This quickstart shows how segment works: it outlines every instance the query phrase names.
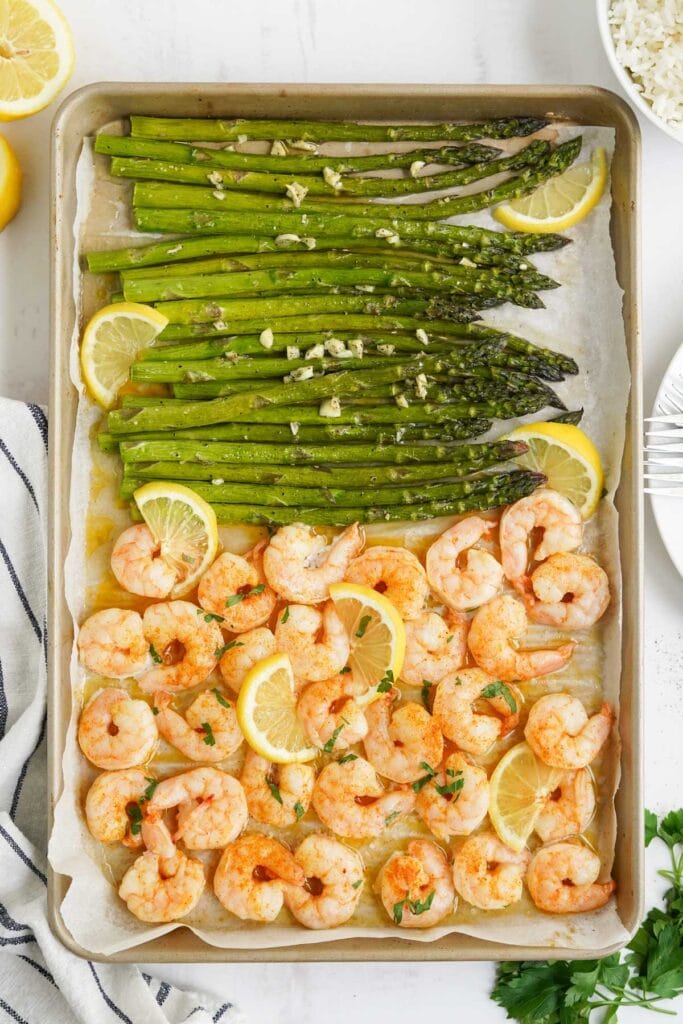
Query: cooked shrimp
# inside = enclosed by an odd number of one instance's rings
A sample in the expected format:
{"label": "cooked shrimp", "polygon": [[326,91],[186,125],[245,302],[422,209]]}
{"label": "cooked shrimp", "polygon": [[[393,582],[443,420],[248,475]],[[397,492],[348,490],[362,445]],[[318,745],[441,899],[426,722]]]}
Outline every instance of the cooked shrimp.
{"label": "cooked shrimp", "polygon": [[401,677],[408,684],[418,686],[427,681],[436,684],[464,664],[466,653],[466,643],[469,624],[465,618],[458,613],[449,610],[443,618],[432,610],[425,612],[415,619],[405,623],[406,648]]}
{"label": "cooked shrimp", "polygon": [[328,679],[340,672],[348,660],[350,649],[346,631],[333,603],[329,600],[321,610],[306,605],[290,604],[285,612],[279,616],[275,630],[275,637],[278,650],[289,655],[294,675],[300,681],[318,681]]}
{"label": "cooked shrimp", "polygon": [[444,735],[464,751],[477,755],[485,754],[495,742],[513,730],[518,725],[521,695],[515,686],[505,685],[478,668],[465,668],[441,681],[436,688],[432,710],[434,718]]}
{"label": "cooked shrimp", "polygon": [[417,619],[423,611],[429,592],[429,587],[425,571],[416,556],[405,548],[389,546],[373,546],[351,562],[347,570],[345,578],[349,582],[368,586],[382,594],[393,603],[404,620]]}
{"label": "cooked shrimp", "polygon": [[157,691],[154,695],[154,704],[158,711],[156,722],[160,735],[175,747],[186,757],[192,760],[210,763],[220,761],[232,754],[239,747],[243,740],[234,705],[216,687],[200,693],[182,715],[171,708],[172,695],[164,691]]}
{"label": "cooked shrimp", "polygon": [[286,885],[301,886],[305,879],[304,873],[291,852],[285,845],[272,837],[260,834],[247,834],[237,839],[226,847],[217,866],[213,882],[214,891],[221,904],[229,911],[241,919],[268,922],[275,920],[283,906]]}
{"label": "cooked shrimp", "polygon": [[503,580],[503,570],[501,564],[490,552],[475,546],[479,541],[493,530],[495,524],[476,516],[469,516],[453,526],[440,536],[428,549],[426,557],[426,572],[430,586],[449,608],[462,611],[478,607],[493,598],[500,590]]}
{"label": "cooked shrimp", "polygon": [[427,928],[435,925],[454,909],[455,893],[450,866],[443,851],[431,841],[418,839],[410,842],[405,853],[395,852],[384,865],[377,878],[374,888],[379,895],[387,913],[394,923],[405,928]]}
{"label": "cooked shrimp", "polygon": [[330,742],[335,752],[346,749],[360,740],[367,734],[368,728],[365,706],[355,699],[367,692],[367,687],[349,674],[340,674],[333,678],[313,683],[306,687],[299,698],[297,706],[297,714],[311,743],[321,748]]}
{"label": "cooked shrimp", "polygon": [[415,802],[415,794],[410,787],[401,787],[390,790],[385,790],[369,762],[359,757],[351,761],[330,763],[320,772],[314,787],[312,802],[314,809],[323,824],[340,836],[359,838],[371,838],[377,836],[400,816],[411,811]]}
{"label": "cooked shrimp", "polygon": [[366,714],[368,732],[363,741],[366,758],[379,774],[397,783],[410,783],[424,775],[424,764],[435,767],[440,763],[443,755],[443,737],[438,723],[421,704],[408,702],[394,709],[394,694],[386,694],[367,707]]}
{"label": "cooked shrimp", "polygon": [[273,634],[269,628],[260,627],[241,634],[226,645],[220,661],[220,668],[223,679],[234,693],[239,693],[243,681],[246,675],[256,662],[277,652],[277,645]]}
{"label": "cooked shrimp", "polygon": [[282,526],[270,541],[263,558],[263,569],[269,585],[285,600],[302,604],[317,604],[328,599],[330,584],[342,581],[351,560],[361,553],[364,542],[363,532],[357,523],[346,529],[328,545],[324,537],[313,532],[312,528],[300,523]]}
{"label": "cooked shrimp", "polygon": [[315,779],[315,769],[309,764],[273,764],[260,756],[248,748],[240,778],[246,797],[249,814],[258,822],[279,828],[287,828],[296,823],[307,811],[310,806]]}
{"label": "cooked shrimp", "polygon": [[295,858],[305,877],[304,885],[289,886],[285,893],[286,905],[295,918],[308,929],[319,929],[336,927],[346,922],[354,913],[362,892],[364,877],[364,864],[358,852],[344,845],[334,838],[320,834],[312,834],[305,838],[295,852]]}
{"label": "cooked shrimp", "polygon": [[159,738],[154,716],[150,707],[145,701],[132,698],[125,690],[111,687],[97,691],[81,713],[78,730],[78,741],[84,755],[96,766],[107,770],[126,769],[145,763],[150,757]]}
{"label": "cooked shrimp", "polygon": [[237,779],[213,767],[200,767],[166,779],[159,783],[151,799],[145,804],[144,813],[147,818],[153,820],[162,816],[164,811],[178,807],[177,826],[172,838],[176,842],[181,838],[188,849],[213,849],[222,847],[236,838],[245,828],[248,818],[247,804],[243,788]]}
{"label": "cooked shrimp", "polygon": [[484,910],[497,910],[502,909],[520,900],[523,892],[523,879],[531,855],[526,849],[518,853],[505,846],[491,831],[470,836],[454,855],[453,878],[456,890],[470,904]]}
{"label": "cooked shrimp", "polygon": [[479,826],[488,812],[489,802],[489,784],[485,770],[474,764],[463,754],[456,752],[447,758],[441,770],[422,786],[416,798],[416,811],[430,831],[440,840],[446,842],[454,835],[468,835]]}
{"label": "cooked shrimp", "polygon": [[115,577],[121,586],[130,593],[156,599],[165,599],[170,593],[178,579],[176,568],[165,559],[148,525],[140,524],[127,528],[118,538],[114,545],[111,557],[111,567]]}
{"label": "cooked shrimp", "polygon": [[559,553],[551,556],[534,570],[522,594],[525,605],[530,618],[535,622],[569,630],[588,629],[602,617],[610,603],[609,581],[606,573],[592,558],[574,553]]}
{"label": "cooked shrimp", "polygon": [[601,867],[600,859],[593,851],[578,843],[560,842],[542,848],[535,853],[529,866],[526,879],[530,894],[537,908],[547,913],[562,914],[593,911],[605,905],[616,888],[616,884],[613,880],[603,883],[597,882]]}
{"label": "cooked shrimp", "polygon": [[205,885],[204,867],[200,861],[189,857],[177,850],[172,858],[165,859],[152,852],[144,852],[125,873],[118,891],[132,913],[142,921],[153,923],[171,922],[185,916],[195,907],[201,896]]}
{"label": "cooked shrimp", "polygon": [[[131,848],[141,847],[142,843],[138,820],[141,816],[140,808],[150,784],[155,781],[139,768],[104,772],[95,779],[88,792],[85,802],[85,812],[88,828],[95,839],[102,843],[120,842]],[[128,813],[137,806],[138,814]],[[137,827],[134,834],[131,830],[137,821]]]}
{"label": "cooked shrimp", "polygon": [[526,573],[529,556],[529,549],[534,531],[542,530],[542,538],[533,551],[533,559],[539,563],[554,553],[574,551],[581,544],[583,529],[580,513],[571,501],[556,491],[549,489],[540,489],[505,509],[501,518],[499,534],[503,569],[506,577],[511,581],[519,580]]}
{"label": "cooked shrimp", "polygon": [[527,679],[559,671],[570,659],[576,645],[572,640],[549,649],[517,649],[515,642],[527,633],[527,617],[523,604],[509,595],[501,595],[478,609],[473,618],[468,637],[468,644],[471,654],[482,669],[498,679],[506,681]]}
{"label": "cooked shrimp", "polygon": [[592,819],[596,804],[595,790],[591,774],[588,769],[584,768],[574,772],[567,772],[554,792],[550,795],[535,822],[534,829],[544,843],[553,842],[578,835],[584,831]]}
{"label": "cooked shrimp", "polygon": [[123,678],[137,676],[151,665],[149,644],[144,635],[142,618],[137,612],[115,608],[110,608],[92,614],[81,626],[78,638],[79,656],[84,665],[93,672],[109,678]]}
{"label": "cooked shrimp", "polygon": [[531,708],[525,729],[525,737],[535,754],[548,765],[568,770],[576,770],[586,767],[595,759],[610,734],[614,714],[609,704],[603,703],[599,712],[589,718],[581,701],[577,698],[565,693],[545,694]]}
{"label": "cooked shrimp", "polygon": [[162,688],[173,692],[195,686],[204,681],[216,666],[223,641],[221,630],[213,619],[207,622],[204,612],[194,604],[184,601],[173,601],[151,605],[146,609],[143,619],[144,632],[155,659],[159,664],[142,675],[139,681],[140,687],[148,693]]}
{"label": "cooked shrimp", "polygon": [[244,557],[228,552],[221,554],[201,577],[198,588],[198,602],[206,611],[218,615],[224,620],[223,627],[231,632],[240,633],[258,627],[268,620],[275,607],[277,595],[267,584],[263,572],[263,554],[264,542],[258,544]]}

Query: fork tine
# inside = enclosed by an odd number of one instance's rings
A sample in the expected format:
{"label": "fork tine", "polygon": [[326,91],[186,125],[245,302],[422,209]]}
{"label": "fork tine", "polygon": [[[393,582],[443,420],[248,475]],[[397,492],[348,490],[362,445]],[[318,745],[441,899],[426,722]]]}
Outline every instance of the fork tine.
{"label": "fork tine", "polygon": [[658,495],[662,497],[683,498],[683,487],[675,489],[660,487],[644,487],[644,493],[654,495]]}
{"label": "fork tine", "polygon": [[683,413],[665,413],[663,414],[657,415],[650,417],[644,418],[644,423],[655,423],[659,422],[666,423],[671,423],[683,427]]}
{"label": "fork tine", "polygon": [[659,473],[646,473],[644,475],[644,479],[669,483],[679,484],[683,485],[683,472],[677,473],[667,473],[663,472]]}
{"label": "fork tine", "polygon": [[646,440],[652,438],[662,438],[683,439],[683,434],[680,429],[675,429],[671,430],[646,430]]}
{"label": "fork tine", "polygon": [[677,464],[683,465],[683,460],[679,458],[671,460],[656,458],[660,455],[683,455],[683,444],[673,444],[659,446],[647,445],[644,448],[644,454],[645,458],[653,462],[664,462],[671,461]]}

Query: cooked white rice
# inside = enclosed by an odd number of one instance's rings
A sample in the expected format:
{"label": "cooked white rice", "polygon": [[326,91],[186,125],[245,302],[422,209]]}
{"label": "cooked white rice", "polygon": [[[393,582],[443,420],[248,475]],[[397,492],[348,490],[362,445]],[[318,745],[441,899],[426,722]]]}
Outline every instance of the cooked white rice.
{"label": "cooked white rice", "polygon": [[651,106],[655,114],[683,135],[683,0],[611,0],[608,16],[617,59],[630,75],[636,88]]}

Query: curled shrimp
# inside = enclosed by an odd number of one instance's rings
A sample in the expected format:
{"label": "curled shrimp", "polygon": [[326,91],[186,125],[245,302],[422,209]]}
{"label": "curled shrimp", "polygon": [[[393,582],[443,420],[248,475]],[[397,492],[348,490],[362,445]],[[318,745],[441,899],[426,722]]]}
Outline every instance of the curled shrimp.
{"label": "curled shrimp", "polygon": [[264,573],[270,586],[285,600],[302,604],[317,604],[329,599],[329,585],[343,581],[349,564],[362,550],[364,542],[363,532],[357,523],[346,529],[328,545],[324,537],[313,532],[312,528],[300,523],[282,526],[271,540],[263,556]]}
{"label": "curled shrimp", "polygon": [[410,685],[418,686],[427,681],[436,684],[464,664],[466,653],[466,642],[469,625],[466,619],[458,613],[449,610],[444,617],[432,611],[425,612],[415,619],[408,621],[405,625],[406,645],[405,656],[401,673],[401,679]]}
{"label": "curled shrimp", "polygon": [[285,887],[303,885],[306,876],[291,852],[284,844],[269,836],[254,833],[242,836],[227,846],[221,857],[214,876],[213,885],[215,894],[220,902],[227,910],[243,920],[273,922],[283,907]]}
{"label": "curled shrimp", "polygon": [[161,551],[160,546],[147,525],[139,524],[130,527],[123,531],[114,545],[111,557],[111,568],[119,584],[128,592],[145,597],[157,599],[164,599],[170,594],[178,579],[176,567],[166,560]]}
{"label": "curled shrimp", "polygon": [[345,578],[348,582],[365,585],[384,595],[396,608],[403,619],[408,620],[419,618],[424,608],[429,592],[429,587],[424,569],[415,555],[404,548],[389,546],[373,546],[351,562],[347,570]]}
{"label": "curled shrimp", "polygon": [[334,676],[345,666],[350,652],[349,641],[343,624],[332,601],[327,601],[321,610],[306,605],[292,604],[279,616],[275,630],[275,637],[278,650],[289,655],[295,679],[303,681],[320,681]]}
{"label": "curled shrimp", "polygon": [[562,914],[593,911],[605,905],[616,888],[616,884],[613,880],[603,883],[596,882],[601,870],[601,860],[593,851],[578,843],[559,842],[542,848],[535,853],[529,865],[526,879],[530,894],[537,908],[547,913]]}
{"label": "curled shrimp", "polygon": [[605,612],[610,602],[609,581],[606,573],[592,558],[574,553],[559,553],[551,556],[534,570],[522,594],[529,617],[535,622],[570,630],[587,629],[596,623]]}
{"label": "curled shrimp", "polygon": [[379,698],[366,709],[368,731],[363,741],[366,758],[379,774],[397,783],[411,783],[423,775],[425,763],[433,768],[440,763],[443,755],[443,737],[438,723],[423,706],[414,702],[408,702],[394,709],[394,694],[388,694]]}
{"label": "curled shrimp", "polygon": [[434,718],[444,735],[462,750],[475,755],[481,755],[487,752],[495,742],[513,730],[518,725],[521,696],[516,687],[504,684],[477,668],[465,668],[441,681],[436,688],[432,710]]}
{"label": "curled shrimp", "polygon": [[491,831],[470,836],[455,854],[453,866],[453,878],[456,890],[469,903],[483,910],[500,910],[520,900],[522,895],[524,875],[530,858],[529,851],[515,852],[505,845]]}
{"label": "curled shrimp", "polygon": [[501,595],[478,609],[473,618],[468,636],[468,645],[475,662],[486,672],[502,681],[523,680],[555,672],[563,668],[571,658],[576,644],[570,641],[553,648],[543,649],[518,649],[513,643],[526,635],[528,625],[526,612],[522,603],[509,595]]}
{"label": "curled shrimp", "polygon": [[424,784],[418,793],[416,801],[416,811],[427,827],[439,840],[446,842],[454,835],[468,835],[479,826],[487,814],[489,805],[489,785],[486,772],[459,751],[449,756],[440,770]]}
{"label": "curled shrimp", "polygon": [[95,779],[86,796],[85,805],[86,822],[93,837],[101,843],[111,843],[120,842],[131,849],[142,846],[142,839],[139,828],[133,832],[135,818],[128,812],[135,804],[139,809],[153,780],[140,769],[129,769],[104,772]]}
{"label": "curled shrimp", "polygon": [[427,928],[435,925],[454,909],[455,893],[451,871],[445,854],[437,845],[428,840],[418,839],[410,842],[405,852],[395,852],[383,866],[377,878],[374,888],[379,895],[387,913],[394,923],[405,928]]}
{"label": "curled shrimp", "polygon": [[191,760],[211,763],[223,760],[239,748],[243,740],[234,705],[216,687],[201,692],[181,715],[171,707],[172,695],[164,691],[157,691],[154,695],[154,704],[157,709],[156,724],[160,735]]}
{"label": "curled shrimp", "polygon": [[182,601],[173,601],[151,605],[146,609],[143,619],[144,632],[157,665],[142,675],[139,680],[140,687],[148,693],[161,689],[173,692],[195,686],[205,681],[216,666],[223,643],[223,637],[219,627],[213,619],[207,622],[203,610],[190,602]]}
{"label": "curled shrimp", "polygon": [[565,693],[545,694],[531,708],[525,729],[525,738],[536,755],[549,766],[570,770],[576,770],[586,767],[595,759],[609,736],[614,718],[614,714],[609,704],[604,701],[598,713],[589,718],[583,705],[579,699]]}
{"label": "curled shrimp", "polygon": [[595,790],[591,774],[587,768],[565,773],[556,790],[549,796],[534,825],[534,829],[544,843],[554,842],[578,835],[586,829],[594,814],[596,803]]}
{"label": "curled shrimp", "polygon": [[93,695],[81,714],[78,730],[78,741],[84,755],[97,767],[109,770],[130,768],[144,763],[150,758],[158,739],[158,735],[155,718],[150,707],[145,701],[132,698],[125,690],[111,687],[100,690]]}
{"label": "curled shrimp", "polygon": [[93,613],[80,627],[78,639],[79,656],[82,662],[91,671],[103,676],[113,678],[135,677],[148,668],[151,662],[148,642],[145,638],[142,617],[136,611],[112,608]]}
{"label": "curled shrimp", "polygon": [[428,581],[432,589],[450,609],[462,611],[478,607],[493,598],[500,590],[503,580],[503,569],[498,560],[489,552],[475,545],[493,530],[495,524],[476,516],[469,516],[453,526],[440,536],[428,549],[425,562]]}
{"label": "curled shrimp", "polygon": [[178,807],[177,826],[172,838],[175,843],[181,838],[188,849],[200,850],[221,848],[234,840],[246,826],[248,818],[247,804],[243,788],[237,779],[213,767],[198,767],[159,782],[152,797],[144,806],[145,819],[152,822],[162,816],[164,811]]}
{"label": "curled shrimp", "polygon": [[311,801],[315,779],[315,769],[309,764],[294,764],[274,765],[248,748],[240,777],[240,781],[245,793],[249,814],[258,822],[279,828],[286,828],[296,824],[309,808]]}
{"label": "curled shrimp", "polygon": [[171,858],[163,858],[158,854],[147,851],[140,856],[126,872],[119,887],[119,895],[126,903],[130,911],[140,920],[151,923],[162,923],[174,921],[187,915],[198,903],[205,885],[204,867],[200,861],[188,857],[180,851],[175,851]]}
{"label": "curled shrimp", "polygon": [[542,538],[533,551],[532,556],[535,561],[539,562],[556,553],[574,551],[582,541],[583,528],[580,513],[571,501],[556,491],[545,488],[538,490],[508,507],[501,517],[499,535],[503,570],[507,579],[513,582],[518,580],[526,574],[529,557],[529,548],[534,531],[542,530]]}
{"label": "curled shrimp", "polygon": [[198,588],[198,603],[208,612],[218,615],[224,620],[223,627],[231,632],[241,633],[262,625],[268,620],[275,607],[278,595],[267,585],[263,571],[263,554],[264,542],[257,544],[245,557],[228,552],[221,554],[201,577]]}
{"label": "curled shrimp", "polygon": [[277,645],[273,633],[267,627],[259,627],[241,634],[226,645],[220,661],[220,671],[224,680],[234,693],[238,694],[244,679],[249,670],[259,661],[277,652]]}
{"label": "curled shrimp", "polygon": [[358,852],[344,845],[334,838],[320,834],[312,834],[305,838],[295,852],[295,858],[304,876],[304,885],[289,886],[284,894],[287,907],[299,923],[310,929],[333,928],[345,923],[354,913],[362,892],[364,877],[364,864]]}
{"label": "curled shrimp", "polygon": [[367,692],[366,685],[354,679],[352,675],[344,673],[323,681],[312,683],[303,690],[297,704],[297,714],[311,743],[321,748],[330,743],[335,751],[341,751],[361,740],[367,733],[366,705],[357,699]]}
{"label": "curled shrimp", "polygon": [[320,773],[315,783],[312,801],[313,807],[323,824],[340,836],[359,838],[372,838],[379,835],[400,816],[411,811],[415,802],[415,794],[410,787],[401,787],[385,791],[371,763],[359,757],[350,761],[329,763]]}

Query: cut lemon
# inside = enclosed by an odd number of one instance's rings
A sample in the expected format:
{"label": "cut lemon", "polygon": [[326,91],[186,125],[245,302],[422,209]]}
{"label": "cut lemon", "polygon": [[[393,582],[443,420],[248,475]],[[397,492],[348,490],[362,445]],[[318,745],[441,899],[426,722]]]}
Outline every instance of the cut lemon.
{"label": "cut lemon", "polygon": [[561,493],[576,505],[584,519],[588,519],[594,512],[602,495],[604,477],[600,456],[594,444],[586,434],[576,425],[550,422],[529,424],[516,429],[507,436],[511,439],[524,441],[528,446],[528,452],[514,459],[518,464],[526,468],[544,473],[549,487]]}
{"label": "cut lemon", "polygon": [[563,774],[561,769],[551,768],[539,760],[527,744],[523,742],[509,749],[497,765],[490,779],[490,800],[489,813],[490,819],[501,841],[515,851],[521,851],[533,829],[535,822],[547,799],[558,786]]}
{"label": "cut lemon", "polygon": [[343,623],[350,642],[349,664],[355,679],[364,682],[370,689],[382,683],[389,684],[398,680],[403,664],[405,652],[405,628],[396,607],[385,597],[368,586],[346,583],[338,583],[330,586],[330,596]]}
{"label": "cut lemon", "polygon": [[0,134],[0,232],[18,212],[21,203],[22,171],[16,156],[8,141]]}
{"label": "cut lemon", "polygon": [[297,700],[293,672],[288,656],[284,654],[275,654],[256,663],[247,674],[242,684],[237,703],[237,715],[239,724],[248,743],[259,755],[274,763],[281,764],[311,761],[320,752],[308,742],[296,712]]}
{"label": "cut lemon", "polygon": [[530,194],[500,205],[493,211],[494,217],[507,227],[517,231],[544,233],[563,231],[581,221],[595,206],[603,194],[607,180],[607,158],[604,148],[596,148],[591,155],[590,160],[569,168],[564,173],[548,179]]}
{"label": "cut lemon", "polygon": [[74,64],[74,47],[69,27],[60,9],[50,0],[0,0],[0,120],[7,121],[18,119],[36,113],[49,104],[64,86],[72,72]]}
{"label": "cut lemon", "polygon": [[81,367],[84,380],[89,391],[95,400],[107,410],[116,402],[120,388],[129,380],[130,367],[142,350],[149,347],[168,322],[167,318],[150,306],[134,303],[118,303],[104,307],[96,313],[85,328],[81,345]]}
{"label": "cut lemon", "polygon": [[159,545],[161,557],[175,570],[177,582],[170,594],[171,599],[186,595],[195,585],[214,559],[218,548],[218,530],[215,512],[207,502],[188,487],[173,483],[151,482],[136,490],[133,497],[144,520]]}

